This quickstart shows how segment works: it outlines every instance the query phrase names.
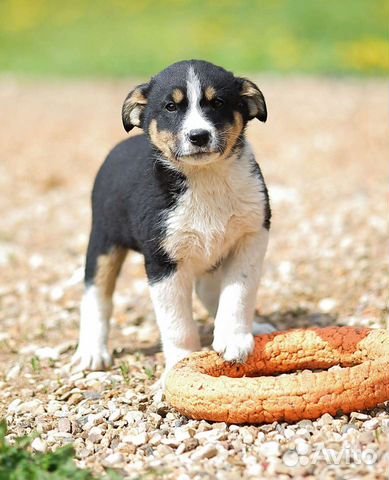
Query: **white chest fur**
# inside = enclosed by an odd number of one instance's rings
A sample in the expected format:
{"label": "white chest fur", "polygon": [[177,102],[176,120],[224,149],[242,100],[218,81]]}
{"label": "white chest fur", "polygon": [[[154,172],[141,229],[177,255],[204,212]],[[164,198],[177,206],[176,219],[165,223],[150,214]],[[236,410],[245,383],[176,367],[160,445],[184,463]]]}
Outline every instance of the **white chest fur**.
{"label": "white chest fur", "polygon": [[231,158],[227,160],[199,168],[193,167],[187,174],[188,188],[178,201],[167,217],[167,229],[163,247],[175,261],[190,264],[195,271],[202,272],[210,269],[229,253],[245,234],[261,230],[264,218],[264,201],[263,186],[260,178],[253,172],[251,151],[248,144],[239,158]]}

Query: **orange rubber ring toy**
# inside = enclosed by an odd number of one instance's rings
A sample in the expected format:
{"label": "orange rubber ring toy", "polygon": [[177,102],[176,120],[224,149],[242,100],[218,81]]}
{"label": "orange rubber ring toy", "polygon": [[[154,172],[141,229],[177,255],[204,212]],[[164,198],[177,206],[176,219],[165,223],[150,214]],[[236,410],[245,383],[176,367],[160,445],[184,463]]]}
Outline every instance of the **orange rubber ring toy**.
{"label": "orange rubber ring toy", "polygon": [[389,399],[389,335],[386,330],[378,329],[343,327],[295,329],[255,337],[255,348],[245,364],[226,363],[216,352],[197,352],[177,364],[168,375],[165,393],[167,401],[180,413],[191,418],[232,423],[269,423],[275,421],[293,422],[303,419],[315,419],[327,412],[333,415],[372,408]]}

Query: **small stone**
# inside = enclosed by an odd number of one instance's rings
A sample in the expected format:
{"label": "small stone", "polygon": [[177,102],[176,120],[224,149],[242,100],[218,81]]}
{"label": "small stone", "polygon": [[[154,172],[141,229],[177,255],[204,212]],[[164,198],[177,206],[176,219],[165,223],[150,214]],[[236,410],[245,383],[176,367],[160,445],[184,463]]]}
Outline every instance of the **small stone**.
{"label": "small stone", "polygon": [[280,444],[274,441],[270,441],[262,444],[259,448],[260,453],[266,457],[276,457],[280,455]]}
{"label": "small stone", "polygon": [[162,417],[166,417],[169,411],[169,407],[166,403],[162,402],[160,402],[157,406],[156,413],[160,415]]}
{"label": "small stone", "polygon": [[161,441],[161,443],[169,446],[173,448],[176,448],[182,443],[180,442],[174,438],[163,438]]}
{"label": "small stone", "polygon": [[113,466],[124,462],[124,458],[122,454],[118,452],[116,452],[107,456],[103,461],[104,465],[108,467],[112,467]]}
{"label": "small stone", "polygon": [[296,439],[296,452],[300,455],[308,455],[310,451],[310,447],[309,443],[301,439],[300,438],[298,442]]}
{"label": "small stone", "polygon": [[212,429],[216,429],[222,431],[226,431],[227,429],[227,424],[224,422],[217,422],[212,424]]}
{"label": "small stone", "polygon": [[56,301],[58,301],[63,298],[65,292],[63,288],[60,286],[56,286],[52,288],[49,293],[50,297],[51,300],[55,302]]}
{"label": "small stone", "polygon": [[170,447],[168,445],[160,444],[156,449],[157,454],[162,457],[172,453],[175,451]]}
{"label": "small stone", "polygon": [[62,403],[56,400],[50,400],[47,405],[46,408],[47,412],[50,414],[52,414],[57,411],[62,409]]}
{"label": "small stone", "polygon": [[325,298],[321,300],[318,305],[320,310],[324,313],[328,313],[332,311],[337,305],[337,301],[335,299],[329,298]]}
{"label": "small stone", "polygon": [[185,452],[185,450],[186,448],[184,443],[180,443],[180,444],[177,448],[175,452],[178,456]]}
{"label": "small stone", "polygon": [[18,377],[21,371],[21,365],[17,363],[7,372],[5,379],[8,381],[12,380]]}
{"label": "small stone", "polygon": [[109,423],[110,422],[114,422],[118,420],[122,417],[122,414],[120,409],[117,409],[113,411],[112,412],[108,418]]}
{"label": "small stone", "polygon": [[198,440],[194,438],[190,438],[190,439],[184,441],[185,448],[185,452],[189,452],[189,451],[193,450],[198,447],[199,443],[199,441]]}
{"label": "small stone", "polygon": [[250,431],[244,430],[242,432],[241,430],[241,435],[243,443],[250,445],[254,443],[254,436]]}
{"label": "small stone", "polygon": [[150,412],[148,415],[149,421],[157,428],[159,427],[162,421],[162,419],[161,415],[158,414],[153,412]]}
{"label": "small stone", "polygon": [[288,427],[284,430],[284,432],[283,433],[286,439],[290,440],[292,438],[296,435],[295,431]]}
{"label": "small stone", "polygon": [[43,265],[44,261],[44,259],[42,255],[37,254],[33,254],[29,257],[28,262],[31,268],[36,269],[37,269]]}
{"label": "small stone", "polygon": [[93,443],[99,443],[103,436],[103,431],[101,427],[97,426],[91,428],[88,434],[88,440]]}
{"label": "small stone", "polygon": [[150,444],[155,445],[160,444],[163,437],[160,432],[157,432],[153,434],[149,441]]}
{"label": "small stone", "polygon": [[318,419],[318,423],[321,425],[328,425],[332,423],[334,419],[333,418],[329,413],[325,413]]}
{"label": "small stone", "polygon": [[377,429],[380,423],[378,419],[377,418],[373,418],[370,420],[368,420],[363,423],[364,428],[367,430],[373,430]]}
{"label": "small stone", "polygon": [[84,397],[83,397],[82,393],[73,393],[69,398],[67,402],[68,405],[71,406],[76,405],[81,402],[81,399],[82,401]]}
{"label": "small stone", "polygon": [[351,423],[346,423],[342,428],[342,433],[346,433],[358,431],[358,427],[355,424]]}
{"label": "small stone", "polygon": [[147,443],[148,437],[148,436],[146,432],[142,432],[142,433],[137,434],[139,435],[130,436],[130,442],[135,446],[139,446]]}
{"label": "small stone", "polygon": [[152,387],[153,391],[155,386],[155,392],[152,398],[153,403],[156,405],[164,401],[165,400],[165,396],[164,392],[160,386],[159,387],[160,382],[158,380]]}
{"label": "small stone", "polygon": [[48,436],[48,442],[50,437],[51,441],[51,443],[54,443],[58,441],[62,441],[66,443],[69,443],[73,441],[73,437],[72,434],[64,432],[57,432],[53,431],[55,432],[50,432],[50,434]]}
{"label": "small stone", "polygon": [[68,418],[60,418],[60,420],[58,422],[58,430],[61,432],[70,432],[71,430],[71,423]]}
{"label": "small stone", "polygon": [[82,460],[83,459],[90,456],[93,453],[92,450],[91,450],[87,448],[84,448],[78,451],[78,458],[79,456]]}
{"label": "small stone", "polygon": [[241,427],[238,425],[230,425],[229,427],[229,431],[231,432],[235,432],[239,431]]}
{"label": "small stone", "polygon": [[212,425],[207,422],[208,421],[201,420],[199,423],[197,430],[198,432],[202,432],[211,430],[212,429]]}
{"label": "small stone", "polygon": [[371,418],[370,415],[364,414],[360,412],[352,412],[350,415],[350,417],[351,419],[362,420],[362,421],[367,420]]}
{"label": "small stone", "polygon": [[130,411],[123,417],[125,418],[123,419],[127,421],[129,425],[138,423],[138,422],[142,420],[143,416],[143,413],[136,410],[132,411]]}
{"label": "small stone", "polygon": [[266,440],[266,436],[264,432],[260,431],[259,431],[257,435],[257,438],[255,442],[257,443],[259,443],[257,442],[262,443]]}
{"label": "small stone", "polygon": [[41,438],[37,437],[38,438],[35,438],[31,444],[31,447],[34,451],[42,453],[45,453],[47,449],[47,444]]}
{"label": "small stone", "polygon": [[58,360],[60,356],[58,350],[54,348],[48,347],[42,347],[35,350],[35,354],[40,360],[44,360],[48,359],[53,360]]}
{"label": "small stone", "polygon": [[218,451],[215,445],[213,444],[207,444],[196,449],[191,456],[192,461],[198,461],[205,458],[212,458],[217,455]]}
{"label": "small stone", "polygon": [[43,414],[46,413],[42,404],[42,401],[38,399],[34,399],[27,402],[25,402],[19,405],[18,409],[18,413],[28,413],[36,415]]}
{"label": "small stone", "polygon": [[201,443],[213,442],[218,440],[222,440],[226,438],[227,438],[227,432],[225,432],[218,430],[208,430],[204,431],[200,431],[193,436],[198,439]]}
{"label": "small stone", "polygon": [[299,426],[297,427],[308,430],[313,430],[314,428],[313,423],[311,420],[306,419],[299,421],[297,425]]}
{"label": "small stone", "polygon": [[382,430],[385,432],[389,433],[389,418],[386,418],[382,419]]}
{"label": "small stone", "polygon": [[136,392],[132,391],[134,390],[128,389],[130,390],[127,390],[125,394],[125,398],[128,400],[132,400],[135,396],[136,398]]}
{"label": "small stone", "polygon": [[13,400],[9,405],[7,411],[10,414],[16,413],[18,411],[20,404],[21,406],[22,400],[17,398],[18,399]]}
{"label": "small stone", "polygon": [[193,429],[181,428],[176,428],[174,432],[174,433],[176,440],[180,442],[186,440],[190,438],[194,435],[194,433]]}

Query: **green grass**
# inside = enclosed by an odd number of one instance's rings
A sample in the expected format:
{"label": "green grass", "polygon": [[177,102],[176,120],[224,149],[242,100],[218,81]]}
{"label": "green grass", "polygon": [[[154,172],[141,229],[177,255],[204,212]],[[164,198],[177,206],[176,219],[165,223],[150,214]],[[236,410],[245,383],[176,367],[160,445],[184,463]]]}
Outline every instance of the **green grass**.
{"label": "green grass", "polygon": [[385,74],[388,70],[388,1],[383,0],[248,0],[239,2],[235,0],[166,0],[162,1],[100,0],[0,0],[0,71],[22,74],[65,76],[142,76],[152,74],[176,60],[191,58],[204,58],[239,72],[298,72],[328,74]]}
{"label": "green grass", "polygon": [[[10,445],[5,439],[7,431],[6,424],[3,420],[0,424],[0,480],[91,480],[95,479],[90,470],[82,470],[77,467],[74,462],[74,448],[70,445],[59,448],[54,452],[32,454],[28,448],[33,438],[25,437],[17,439],[14,445]],[[112,470],[109,470],[103,480],[122,480],[122,477]]]}

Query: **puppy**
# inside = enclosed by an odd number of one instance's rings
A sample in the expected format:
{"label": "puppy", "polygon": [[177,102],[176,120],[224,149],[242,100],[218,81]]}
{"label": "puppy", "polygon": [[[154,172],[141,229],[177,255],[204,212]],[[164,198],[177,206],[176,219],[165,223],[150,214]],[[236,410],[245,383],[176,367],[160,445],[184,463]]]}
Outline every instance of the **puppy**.
{"label": "puppy", "polygon": [[93,220],[86,260],[85,281],[86,289],[82,300],[79,344],[72,361],[77,369],[102,369],[112,364],[107,345],[113,293],[117,277],[128,250],[134,250],[143,254],[153,304],[161,336],[167,371],[177,362],[200,348],[199,334],[192,316],[192,293],[194,286],[201,301],[215,319],[213,349],[230,362],[244,362],[253,349],[253,320],[261,268],[268,242],[271,214],[267,189],[260,169],[245,136],[246,123],[255,118],[264,123],[268,117],[264,96],[255,84],[208,62],[193,60],[175,63],[128,94],[121,113],[126,132],[138,126],[146,133],[124,140],[111,151],[97,175],[92,194]]}

